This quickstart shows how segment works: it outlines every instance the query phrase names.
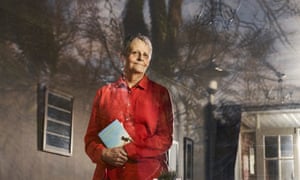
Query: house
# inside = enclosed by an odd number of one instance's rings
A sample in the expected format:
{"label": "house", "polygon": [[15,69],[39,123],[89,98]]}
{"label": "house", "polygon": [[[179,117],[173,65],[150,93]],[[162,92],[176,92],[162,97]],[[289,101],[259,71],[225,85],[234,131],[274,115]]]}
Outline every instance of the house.
{"label": "house", "polygon": [[[6,66],[7,70],[2,66],[0,86],[0,113],[1,117],[0,122],[0,154],[1,158],[0,165],[0,179],[7,179],[16,180],[20,179],[41,180],[47,180],[51,179],[60,180],[72,179],[73,180],[92,179],[92,177],[95,166],[85,153],[83,139],[87,127],[91,109],[92,102],[96,91],[102,84],[90,84],[87,82],[75,80],[81,77],[58,74],[53,76],[39,77],[33,74],[12,58],[5,60],[8,65],[14,64],[14,66]],[[195,144],[192,136],[189,137],[183,128],[184,116],[181,122],[175,119],[174,140],[173,145],[169,151],[169,161],[170,171],[175,172],[180,179],[192,179],[198,173],[203,176],[203,169],[204,155],[202,149],[203,144]],[[194,150],[197,145],[199,150]]]}
{"label": "house", "polygon": [[300,104],[296,103],[290,103],[288,104],[279,104],[259,106],[245,106],[242,115],[238,154],[236,164],[236,179],[244,180],[259,179],[263,180],[272,179],[276,179],[280,180],[287,179],[299,179],[299,159],[299,154],[300,110]]}
{"label": "house", "polygon": [[[0,140],[1,145],[0,152],[1,159],[0,166],[0,179],[28,179],[32,180],[55,179],[59,180],[68,179],[92,179],[94,166],[85,154],[84,149],[83,136],[88,123],[89,111],[92,97],[87,96],[85,93],[90,94],[86,91],[73,91],[65,89],[61,90],[59,87],[45,86],[41,86],[34,81],[20,81],[17,79],[10,79],[9,81],[14,82],[8,86],[4,86],[2,81],[0,96],[1,97],[0,106],[1,123],[0,130],[1,131]],[[44,91],[51,100],[48,102],[41,98],[40,90]],[[41,116],[41,111],[48,111],[48,116]],[[53,118],[58,111],[57,118]]]}

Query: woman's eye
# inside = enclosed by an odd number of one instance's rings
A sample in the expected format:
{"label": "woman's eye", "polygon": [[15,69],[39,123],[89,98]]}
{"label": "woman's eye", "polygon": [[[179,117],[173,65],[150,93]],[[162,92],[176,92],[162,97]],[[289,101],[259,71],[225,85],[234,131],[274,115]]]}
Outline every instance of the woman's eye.
{"label": "woman's eye", "polygon": [[146,59],[147,57],[148,59],[149,55],[144,53],[143,55]]}
{"label": "woman's eye", "polygon": [[132,51],[131,54],[135,54],[133,55],[137,54],[137,51]]}
{"label": "woman's eye", "polygon": [[147,53],[143,53],[138,51],[131,51],[130,54],[136,56],[141,56],[147,59],[149,58],[149,55]]}

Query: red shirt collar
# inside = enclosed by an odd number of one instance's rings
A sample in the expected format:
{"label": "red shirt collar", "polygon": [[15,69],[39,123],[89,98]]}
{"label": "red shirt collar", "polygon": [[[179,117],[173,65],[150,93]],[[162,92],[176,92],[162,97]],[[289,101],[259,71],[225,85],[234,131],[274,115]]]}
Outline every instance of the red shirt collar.
{"label": "red shirt collar", "polygon": [[[149,82],[149,80],[147,76],[145,74],[144,76],[134,87],[143,89],[147,89]],[[121,77],[120,77],[118,81],[116,83],[117,87],[128,87],[126,82],[123,76]]]}

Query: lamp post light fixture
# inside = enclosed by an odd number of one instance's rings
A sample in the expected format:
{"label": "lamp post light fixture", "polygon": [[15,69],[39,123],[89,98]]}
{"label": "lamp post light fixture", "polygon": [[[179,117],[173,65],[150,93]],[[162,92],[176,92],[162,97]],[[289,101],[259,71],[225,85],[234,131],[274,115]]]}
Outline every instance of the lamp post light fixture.
{"label": "lamp post light fixture", "polygon": [[207,90],[208,94],[209,94],[208,97],[208,102],[213,105],[215,102],[215,93],[217,92],[218,84],[216,80],[211,80],[209,83]]}

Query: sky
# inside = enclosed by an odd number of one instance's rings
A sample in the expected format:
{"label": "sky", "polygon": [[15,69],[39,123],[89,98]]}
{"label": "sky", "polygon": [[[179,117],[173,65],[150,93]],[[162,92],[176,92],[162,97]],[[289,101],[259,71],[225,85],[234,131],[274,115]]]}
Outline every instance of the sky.
{"label": "sky", "polygon": [[[286,74],[286,78],[284,79],[284,83],[288,84],[292,84],[300,87],[300,17],[296,18],[281,19],[281,24],[285,31],[290,33],[288,36],[291,45],[284,45],[279,42],[277,44],[277,52],[269,56],[269,62],[280,72]],[[244,21],[250,22],[254,21],[254,17],[257,18],[262,17],[262,11],[260,10],[256,0],[218,0],[228,4],[236,10],[240,19]],[[187,19],[191,18],[200,12],[201,12],[202,4],[207,0],[183,0],[183,4],[182,13],[183,19]],[[144,15],[146,22],[150,24],[149,9],[147,0],[144,7],[145,15]],[[124,1],[116,1],[119,2],[115,4],[119,10],[123,10]],[[120,17],[122,12],[119,12]],[[259,23],[256,19],[256,23],[259,24]]]}
{"label": "sky", "polygon": [[[300,16],[296,17],[280,19],[281,26],[285,32],[288,32],[288,39],[291,44],[282,44],[279,40],[276,44],[277,52],[269,56],[269,62],[280,72],[285,73],[286,77],[283,82],[290,85],[300,86]],[[231,3],[231,6],[237,10],[238,15],[241,20],[249,22],[254,22],[254,17],[257,18],[262,17],[262,12],[259,8],[258,4],[256,0],[231,0],[229,1],[223,0],[223,2]],[[200,10],[201,4],[203,0],[184,0],[183,14],[184,18],[189,18],[201,11]],[[300,8],[300,2],[294,1],[294,2],[298,4]],[[259,24],[259,23],[256,19],[256,23]]]}
{"label": "sky", "polygon": [[277,45],[278,52],[275,53],[270,56],[270,59],[282,73],[286,74],[286,76],[285,83],[290,84],[294,84],[298,86],[300,86],[300,17],[296,18],[289,18],[282,21],[281,22],[286,31],[291,32],[288,36],[290,43],[290,45],[284,45],[278,42]]}

